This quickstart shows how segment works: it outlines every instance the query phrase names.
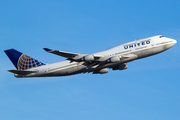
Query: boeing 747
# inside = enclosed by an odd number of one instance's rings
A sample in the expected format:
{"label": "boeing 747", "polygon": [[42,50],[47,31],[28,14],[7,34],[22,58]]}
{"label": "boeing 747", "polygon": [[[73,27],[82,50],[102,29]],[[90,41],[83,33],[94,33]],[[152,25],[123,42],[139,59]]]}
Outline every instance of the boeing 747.
{"label": "boeing 747", "polygon": [[50,53],[61,56],[66,58],[66,60],[64,61],[59,62],[50,64],[46,64],[41,62],[22,53],[14,49],[11,49],[5,50],[5,52],[9,58],[16,68],[17,69],[9,70],[7,71],[14,73],[15,77],[19,78],[24,77],[40,77],[61,76],[65,76],[77,74],[82,73],[88,73],[92,72],[94,74],[101,74],[108,73],[108,68],[115,70],[122,70],[127,69],[127,63],[134,60],[154,55],[162,52],[170,48],[176,44],[177,42],[176,40],[162,36],[163,35],[159,35],[157,36],[150,37],[148,38],[142,39],[127,43],[111,48],[107,50],[95,53],[89,54],[82,54],[66,52],[57,50],[53,50],[48,48],[44,48],[44,50]]}

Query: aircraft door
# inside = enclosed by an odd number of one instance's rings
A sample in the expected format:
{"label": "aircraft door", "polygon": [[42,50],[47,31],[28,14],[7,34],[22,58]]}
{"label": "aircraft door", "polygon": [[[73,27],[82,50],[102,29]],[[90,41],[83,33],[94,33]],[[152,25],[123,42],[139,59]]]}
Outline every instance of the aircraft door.
{"label": "aircraft door", "polygon": [[154,47],[155,45],[153,41],[151,39],[150,43],[151,41],[151,46]]}

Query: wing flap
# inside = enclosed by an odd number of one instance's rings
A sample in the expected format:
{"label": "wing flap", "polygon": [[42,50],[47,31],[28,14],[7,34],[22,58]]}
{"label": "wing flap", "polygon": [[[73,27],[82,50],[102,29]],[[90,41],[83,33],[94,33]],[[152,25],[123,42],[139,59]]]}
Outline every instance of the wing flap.
{"label": "wing flap", "polygon": [[37,72],[38,71],[33,71],[21,70],[8,70],[8,71],[13,73],[16,74],[20,74],[24,75]]}

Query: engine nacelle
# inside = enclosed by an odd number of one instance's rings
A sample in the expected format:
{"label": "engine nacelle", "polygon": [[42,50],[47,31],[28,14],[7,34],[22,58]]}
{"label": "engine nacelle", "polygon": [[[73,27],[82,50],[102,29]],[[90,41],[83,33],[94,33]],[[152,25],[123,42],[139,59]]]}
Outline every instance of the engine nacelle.
{"label": "engine nacelle", "polygon": [[108,73],[108,68],[104,68],[98,71],[94,71],[93,74],[103,74]]}
{"label": "engine nacelle", "polygon": [[108,62],[115,63],[116,62],[120,62],[120,57],[119,56],[115,56],[110,58],[106,61]]}
{"label": "engine nacelle", "polygon": [[90,55],[85,56],[81,59],[84,61],[94,61],[94,57],[91,53]]}
{"label": "engine nacelle", "polygon": [[121,63],[123,64],[119,64],[119,65],[112,68],[114,70],[122,70],[127,69],[127,64],[125,63]]}

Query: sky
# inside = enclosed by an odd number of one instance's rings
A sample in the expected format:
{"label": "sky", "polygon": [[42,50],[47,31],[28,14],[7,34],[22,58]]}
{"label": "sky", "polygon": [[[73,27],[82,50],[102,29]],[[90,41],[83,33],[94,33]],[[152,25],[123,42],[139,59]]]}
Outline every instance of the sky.
{"label": "sky", "polygon": [[[180,0],[150,0],[146,1],[142,0],[76,0],[32,0],[28,1],[20,0],[0,0],[0,57],[0,120],[50,120],[101,120],[157,120],[180,120],[180,113],[180,42]],[[120,71],[109,70],[109,73],[101,75],[85,74],[81,74],[63,77],[23,78],[15,78],[13,74],[6,70],[15,68],[4,52],[4,50],[12,48],[16,49],[44,63],[52,63],[65,60],[65,58],[44,52],[43,48],[47,48],[76,53],[89,54],[97,52],[128,42],[156,35],[162,35],[177,40],[177,44],[170,49],[162,53],[128,63],[128,69]]]}

